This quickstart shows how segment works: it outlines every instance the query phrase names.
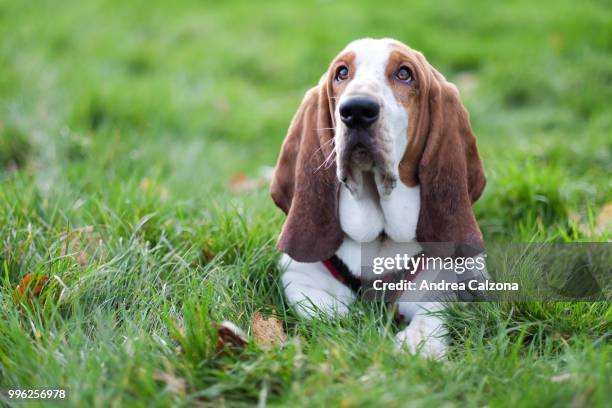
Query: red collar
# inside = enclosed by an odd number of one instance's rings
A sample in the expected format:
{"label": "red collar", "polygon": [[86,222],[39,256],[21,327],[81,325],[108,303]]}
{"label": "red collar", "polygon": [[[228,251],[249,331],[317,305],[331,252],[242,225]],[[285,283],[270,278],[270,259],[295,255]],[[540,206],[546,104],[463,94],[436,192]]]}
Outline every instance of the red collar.
{"label": "red collar", "polygon": [[348,287],[356,293],[360,291],[362,286],[362,280],[353,275],[345,263],[338,257],[338,256],[334,255],[327,260],[322,261],[323,264],[333,277],[341,283]]}
{"label": "red collar", "polygon": [[[332,257],[322,262],[325,267],[336,280],[348,287],[356,293],[359,293],[362,289],[365,283],[371,283],[371,280],[364,280],[353,275],[346,264],[337,256],[333,255]],[[399,272],[402,276],[402,280],[412,281],[423,270],[420,266],[413,274],[410,270],[406,270]],[[392,279],[397,276],[396,272],[382,276],[380,279],[386,281],[390,278]]]}

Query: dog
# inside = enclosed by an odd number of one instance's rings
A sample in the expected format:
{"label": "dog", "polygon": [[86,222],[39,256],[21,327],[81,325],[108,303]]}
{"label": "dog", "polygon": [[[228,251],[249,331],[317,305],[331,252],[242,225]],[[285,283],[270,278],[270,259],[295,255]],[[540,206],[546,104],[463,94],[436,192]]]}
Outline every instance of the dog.
{"label": "dog", "polygon": [[[461,101],[458,90],[430,65],[423,54],[396,40],[366,38],[352,42],[336,56],[315,87],[308,91],[292,121],[282,146],[273,176],[270,191],[275,204],[287,214],[277,245],[281,253],[282,281],[287,301],[302,316],[311,317],[319,313],[343,316],[355,300],[362,280],[362,249],[365,244],[382,254],[395,243],[410,243],[418,248],[410,254],[415,256],[421,251],[436,253],[435,243],[445,243],[446,255],[482,256],[483,239],[471,206],[482,194],[486,181],[468,114]],[[407,295],[395,300],[398,314],[409,324],[395,336],[397,347],[432,358],[443,358],[448,348],[447,334],[439,311],[445,308],[445,302],[414,299]],[[415,283],[428,279],[440,279],[439,271],[426,269],[413,276]]]}

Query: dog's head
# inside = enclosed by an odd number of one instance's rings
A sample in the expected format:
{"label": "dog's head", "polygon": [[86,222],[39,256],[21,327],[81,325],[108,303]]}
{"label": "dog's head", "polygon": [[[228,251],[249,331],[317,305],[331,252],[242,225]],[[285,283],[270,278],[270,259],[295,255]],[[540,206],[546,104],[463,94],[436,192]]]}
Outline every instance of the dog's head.
{"label": "dog's head", "polygon": [[362,39],[351,43],[335,58],[317,86],[308,92],[290,127],[281,152],[271,189],[273,199],[288,215],[279,242],[279,249],[299,261],[316,261],[328,258],[336,251],[343,238],[338,218],[338,189],[341,182],[355,195],[360,195],[359,172],[372,171],[377,177],[380,195],[389,194],[399,181],[409,186],[421,185],[421,208],[416,238],[422,242],[449,242],[482,245],[482,237],[470,205],[480,197],[485,184],[484,173],[466,111],[460,101],[457,89],[430,65],[422,54],[395,40]]}

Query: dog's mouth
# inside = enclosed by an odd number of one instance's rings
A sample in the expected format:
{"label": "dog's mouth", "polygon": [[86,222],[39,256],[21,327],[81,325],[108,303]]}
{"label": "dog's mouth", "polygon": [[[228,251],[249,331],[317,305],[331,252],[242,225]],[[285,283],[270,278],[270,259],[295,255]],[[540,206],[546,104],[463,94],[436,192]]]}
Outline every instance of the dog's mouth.
{"label": "dog's mouth", "polygon": [[380,182],[378,186],[380,194],[388,194],[395,185],[395,179],[389,166],[389,160],[386,160],[382,150],[377,144],[373,135],[367,131],[354,131],[347,135],[347,141],[343,146],[343,148],[338,157],[338,178],[352,193],[357,194],[361,191],[364,173],[369,173],[377,175],[377,182]]}
{"label": "dog's mouth", "polygon": [[346,135],[346,141],[343,151],[341,155],[342,162],[339,164],[347,170],[353,170],[370,171],[377,165],[382,165],[382,160],[381,155],[378,151],[375,141],[374,135],[369,130],[350,130]]}
{"label": "dog's mouth", "polygon": [[374,162],[373,155],[370,150],[362,144],[357,144],[352,150],[349,154],[349,160],[351,165],[360,169],[364,171],[371,170],[374,166]]}

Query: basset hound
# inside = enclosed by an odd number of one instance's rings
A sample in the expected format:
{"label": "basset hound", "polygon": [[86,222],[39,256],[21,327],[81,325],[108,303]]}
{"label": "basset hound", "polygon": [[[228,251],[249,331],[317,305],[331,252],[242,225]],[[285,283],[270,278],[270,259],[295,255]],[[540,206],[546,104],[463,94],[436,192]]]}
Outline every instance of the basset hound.
{"label": "basset hound", "polygon": [[[292,121],[282,146],[271,184],[271,197],[287,215],[276,247],[284,253],[280,261],[283,270],[282,281],[287,299],[300,315],[310,317],[319,312],[344,315],[356,297],[354,283],[360,280],[363,244],[378,245],[382,252],[388,242],[414,242],[426,251],[426,243],[450,243],[455,254],[466,244],[471,248],[483,248],[482,236],[471,206],[480,197],[485,185],[484,172],[466,110],[460,100],[458,90],[430,65],[423,55],[398,41],[390,39],[360,39],[349,44],[333,61],[316,86],[308,91]],[[436,312],[445,306],[440,302],[416,302],[406,298],[397,302],[397,311],[410,324],[396,336],[397,347],[435,358],[443,356],[448,348],[443,322]],[[415,279],[426,279],[428,271],[422,271]]]}

